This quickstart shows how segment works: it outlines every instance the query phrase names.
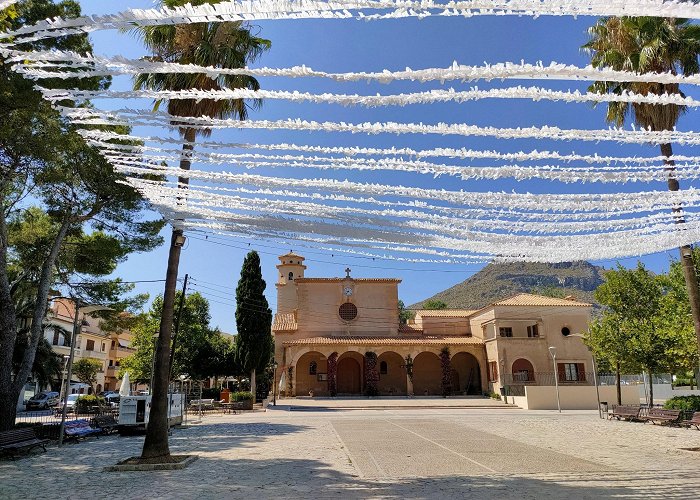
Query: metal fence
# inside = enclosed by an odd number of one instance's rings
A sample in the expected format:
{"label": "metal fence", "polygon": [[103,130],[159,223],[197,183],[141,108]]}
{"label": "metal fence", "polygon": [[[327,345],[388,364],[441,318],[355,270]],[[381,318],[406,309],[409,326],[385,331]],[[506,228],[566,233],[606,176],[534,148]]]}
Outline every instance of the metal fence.
{"label": "metal fence", "polygon": [[[528,385],[535,386],[554,386],[557,381],[557,374],[550,372],[523,372],[512,374],[504,374],[502,384],[508,386],[524,386]],[[559,385],[594,385],[594,372],[579,372],[574,374],[558,373],[558,380]]]}
{"label": "metal fence", "polygon": [[[40,424],[49,426],[55,424],[60,424],[61,418],[61,406],[54,409],[37,411],[22,411],[17,413],[15,424]],[[100,407],[86,413],[80,413],[70,412],[66,414],[66,422],[81,419],[90,419],[100,415],[113,415],[116,419],[118,416],[118,408]]]}

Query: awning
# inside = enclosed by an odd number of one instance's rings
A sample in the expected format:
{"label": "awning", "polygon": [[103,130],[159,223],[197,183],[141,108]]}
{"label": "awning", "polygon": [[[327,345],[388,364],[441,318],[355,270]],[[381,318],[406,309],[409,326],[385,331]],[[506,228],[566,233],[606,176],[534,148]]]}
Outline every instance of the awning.
{"label": "awning", "polygon": [[124,347],[130,347],[130,342],[127,341],[122,339],[118,339],[119,346]]}

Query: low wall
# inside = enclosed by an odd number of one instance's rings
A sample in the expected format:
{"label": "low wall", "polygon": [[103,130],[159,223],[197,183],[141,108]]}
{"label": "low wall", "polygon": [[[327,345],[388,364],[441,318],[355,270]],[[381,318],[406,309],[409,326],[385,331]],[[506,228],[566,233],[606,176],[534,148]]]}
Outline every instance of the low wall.
{"label": "low wall", "polygon": [[[509,402],[513,401],[518,406],[525,409],[540,410],[557,410],[556,388],[552,386],[525,386],[525,396],[508,396]],[[559,392],[560,402],[562,410],[597,410],[597,400],[595,386],[559,386]],[[639,394],[636,386],[622,386],[622,404],[639,405]],[[614,404],[617,399],[615,386],[599,386],[600,400],[606,402],[610,405]]]}
{"label": "low wall", "polygon": [[[700,395],[700,390],[673,390],[671,384],[653,384],[654,400],[656,402],[664,401],[676,396]],[[640,399],[644,400],[646,398],[645,385],[639,385],[638,387]],[[646,386],[646,391],[648,391],[648,386]]]}

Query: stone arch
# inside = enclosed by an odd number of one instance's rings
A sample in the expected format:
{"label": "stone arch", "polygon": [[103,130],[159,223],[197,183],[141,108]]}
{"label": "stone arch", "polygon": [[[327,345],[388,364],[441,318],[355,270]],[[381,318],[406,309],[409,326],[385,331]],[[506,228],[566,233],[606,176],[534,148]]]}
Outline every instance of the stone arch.
{"label": "stone arch", "polygon": [[413,383],[414,393],[416,396],[429,395],[440,395],[442,391],[441,386],[442,371],[441,366],[440,359],[436,353],[427,352],[422,352],[415,356],[413,368]]}
{"label": "stone arch", "polygon": [[482,391],[481,368],[477,358],[472,354],[468,352],[459,352],[452,355],[451,364],[453,372],[453,381],[452,390],[454,394],[481,395]]}
{"label": "stone arch", "polygon": [[[407,381],[406,372],[404,366],[404,358],[397,353],[392,351],[386,351],[378,356],[378,365],[380,373],[379,377],[378,388],[380,395],[407,395]],[[386,363],[386,373],[381,373],[382,363]]]}
{"label": "stone arch", "polygon": [[[318,351],[309,351],[298,358],[294,371],[295,393],[298,396],[307,396],[311,390],[314,394],[323,396],[328,394],[327,381],[323,380],[319,381],[318,374],[327,373],[327,357]],[[310,368],[315,362],[316,374],[310,374]]]}
{"label": "stone arch", "polygon": [[339,355],[337,365],[337,391],[339,395],[357,395],[362,394],[363,386],[364,356],[358,352],[350,351]]}
{"label": "stone arch", "polygon": [[512,372],[513,383],[524,382],[533,382],[535,379],[535,373],[533,365],[528,359],[523,358],[519,358],[513,362],[511,374]]}

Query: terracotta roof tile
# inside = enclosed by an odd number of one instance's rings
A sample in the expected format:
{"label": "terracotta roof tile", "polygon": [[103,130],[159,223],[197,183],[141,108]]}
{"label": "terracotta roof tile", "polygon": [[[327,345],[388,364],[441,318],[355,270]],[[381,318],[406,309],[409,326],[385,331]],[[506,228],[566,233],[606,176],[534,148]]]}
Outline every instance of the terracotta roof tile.
{"label": "terracotta roof tile", "polygon": [[477,310],[468,310],[446,309],[440,310],[420,310],[416,311],[416,316],[427,317],[436,317],[443,318],[448,317],[465,318],[471,316]]}
{"label": "terracotta roof tile", "polygon": [[525,293],[520,293],[495,302],[490,305],[503,306],[569,306],[588,307],[592,306],[591,304],[574,300],[573,298],[569,299],[566,299],[550,297]]}
{"label": "terracotta roof tile", "polygon": [[277,313],[274,318],[272,328],[273,331],[294,331],[298,329],[297,321],[293,313]]}
{"label": "terracotta roof tile", "polygon": [[288,341],[283,343],[284,346],[318,345],[356,345],[371,346],[398,345],[484,345],[481,339],[473,337],[459,337],[429,336],[424,336],[378,337],[358,336],[336,337],[335,336],[321,337],[313,337]]}
{"label": "terracotta roof tile", "polygon": [[406,324],[400,324],[399,327],[399,333],[414,334],[422,334],[423,330],[418,328],[414,328],[413,326]]}

